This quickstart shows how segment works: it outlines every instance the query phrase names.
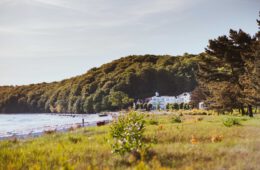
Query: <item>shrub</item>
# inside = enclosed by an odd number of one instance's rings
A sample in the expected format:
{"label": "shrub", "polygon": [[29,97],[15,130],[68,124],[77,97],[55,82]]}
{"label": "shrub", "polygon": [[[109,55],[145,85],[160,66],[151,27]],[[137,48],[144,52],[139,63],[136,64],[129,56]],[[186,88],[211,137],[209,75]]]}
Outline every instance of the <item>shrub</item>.
{"label": "shrub", "polygon": [[170,105],[171,104],[167,103],[166,108],[166,110],[169,110],[170,109]]}
{"label": "shrub", "polygon": [[184,109],[184,103],[180,103],[179,105],[179,109]]}
{"label": "shrub", "polygon": [[173,107],[175,110],[179,110],[179,105],[176,103],[174,103]]}
{"label": "shrub", "polygon": [[174,116],[171,118],[171,122],[174,123],[181,123],[182,121],[180,116]]}
{"label": "shrub", "polygon": [[228,117],[228,118],[223,119],[223,123],[226,127],[230,127],[234,125],[241,125],[240,122],[241,121],[237,118]]}
{"label": "shrub", "polygon": [[153,125],[158,125],[160,123],[158,121],[154,119],[150,119],[149,121],[148,119],[148,124]]}
{"label": "shrub", "polygon": [[143,104],[143,110],[144,108],[147,112],[148,110],[148,104],[146,103]]}
{"label": "shrub", "polygon": [[46,130],[45,129],[44,134],[49,134],[47,135],[54,134],[56,131],[56,129],[49,129],[51,130]]}
{"label": "shrub", "polygon": [[203,119],[203,117],[198,117],[197,116],[196,121],[202,121]]}
{"label": "shrub", "polygon": [[239,120],[244,121],[246,121],[250,119],[248,117],[244,117]]}
{"label": "shrub", "polygon": [[180,114],[181,113],[184,115],[217,115],[217,112],[210,110],[205,110],[194,109],[190,110],[180,110],[176,112]]}
{"label": "shrub", "polygon": [[20,141],[15,137],[11,137],[13,138],[9,139],[9,142],[12,143],[18,143]]}
{"label": "shrub", "polygon": [[152,109],[153,105],[152,104],[148,104],[148,111],[150,111]]}
{"label": "shrub", "polygon": [[211,142],[213,143],[220,142],[223,140],[223,136],[221,135],[213,135],[211,138]]}
{"label": "shrub", "polygon": [[113,142],[111,146],[112,146],[112,152],[114,153],[118,153],[122,155],[126,153],[134,153],[136,152],[140,154],[146,146],[145,145],[143,139],[143,135],[145,126],[145,122],[142,115],[136,112],[130,112],[130,113],[123,115],[119,116],[118,120],[113,122],[111,126],[110,127],[110,134],[112,138]]}
{"label": "shrub", "polygon": [[81,142],[83,140],[79,137],[75,137],[69,136],[68,140],[69,138],[69,142],[70,140],[72,143],[76,143],[74,144]]}

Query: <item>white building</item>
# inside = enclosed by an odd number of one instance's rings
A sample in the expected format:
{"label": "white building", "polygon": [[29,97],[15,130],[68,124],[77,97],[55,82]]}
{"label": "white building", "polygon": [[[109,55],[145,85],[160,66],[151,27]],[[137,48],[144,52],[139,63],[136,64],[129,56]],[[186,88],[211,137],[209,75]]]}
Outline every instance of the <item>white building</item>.
{"label": "white building", "polygon": [[204,102],[200,102],[199,105],[199,109],[204,110],[208,109],[207,108]]}
{"label": "white building", "polygon": [[176,104],[185,103],[189,103],[191,99],[191,94],[187,92],[181,94],[177,96],[159,96],[159,94],[160,93],[156,92],[156,95],[150,98],[150,102],[149,100],[148,104],[152,104],[153,108],[153,109],[157,109],[159,107],[161,109],[166,109],[166,106],[169,102],[169,104],[178,103]]}

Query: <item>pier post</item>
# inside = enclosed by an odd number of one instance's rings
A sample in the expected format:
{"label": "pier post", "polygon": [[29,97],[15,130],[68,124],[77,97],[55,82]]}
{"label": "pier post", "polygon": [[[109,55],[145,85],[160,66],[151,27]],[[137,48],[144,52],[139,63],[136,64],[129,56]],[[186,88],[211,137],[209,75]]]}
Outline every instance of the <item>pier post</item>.
{"label": "pier post", "polygon": [[82,118],[82,127],[84,127],[84,118]]}

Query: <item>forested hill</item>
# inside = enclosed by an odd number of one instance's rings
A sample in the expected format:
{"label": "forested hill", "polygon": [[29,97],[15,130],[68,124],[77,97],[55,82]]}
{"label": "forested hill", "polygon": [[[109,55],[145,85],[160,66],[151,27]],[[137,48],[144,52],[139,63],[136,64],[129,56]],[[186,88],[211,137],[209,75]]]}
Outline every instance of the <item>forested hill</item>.
{"label": "forested hill", "polygon": [[132,105],[133,100],[153,96],[156,90],[162,95],[177,95],[186,91],[191,91],[195,88],[197,84],[194,73],[196,69],[197,56],[185,54],[187,55],[177,57],[169,56],[157,56],[153,55],[135,56],[129,56],[113,61],[98,68],[93,68],[83,75],[64,80],[59,82],[34,84],[23,86],[8,86],[0,87],[0,113],[21,113],[25,112],[29,113],[42,112],[69,113],[90,113],[108,110],[115,110],[125,108]]}

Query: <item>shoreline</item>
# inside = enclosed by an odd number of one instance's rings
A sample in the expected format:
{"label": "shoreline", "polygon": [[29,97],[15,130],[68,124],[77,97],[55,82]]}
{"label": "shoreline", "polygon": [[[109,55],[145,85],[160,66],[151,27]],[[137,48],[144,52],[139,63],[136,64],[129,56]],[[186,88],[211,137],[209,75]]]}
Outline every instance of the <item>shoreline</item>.
{"label": "shoreline", "polygon": [[[84,127],[99,126],[104,125],[110,123],[118,115],[118,112],[108,113],[107,116],[95,118],[101,120],[92,120],[91,118],[85,117],[83,117],[88,115],[84,114],[50,114],[46,113],[42,115],[46,115],[65,116],[76,118],[74,117],[82,118],[80,123],[79,121],[74,123],[69,124],[55,125],[45,126],[29,129],[25,129],[22,131],[17,130],[13,131],[6,132],[2,134],[0,132],[0,140],[6,140],[14,138],[23,139],[29,138],[32,137],[38,137],[43,135],[46,134],[54,132],[60,132],[58,133],[66,132],[72,129],[82,128]],[[98,117],[98,114],[91,114],[93,115],[97,115]],[[15,115],[17,114],[12,114]]]}

